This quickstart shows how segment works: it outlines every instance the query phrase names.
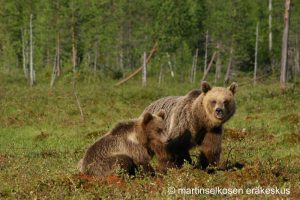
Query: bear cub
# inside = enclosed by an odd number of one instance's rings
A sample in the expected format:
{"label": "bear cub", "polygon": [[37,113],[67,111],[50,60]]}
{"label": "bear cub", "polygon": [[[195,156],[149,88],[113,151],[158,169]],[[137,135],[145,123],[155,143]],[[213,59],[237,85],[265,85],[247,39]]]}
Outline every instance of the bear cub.
{"label": "bear cub", "polygon": [[154,169],[151,167],[150,162],[155,153],[160,161],[159,155],[163,159],[164,155],[163,151],[167,138],[164,132],[164,120],[165,112],[161,110],[155,114],[151,114],[146,112],[141,118],[125,122],[118,123],[113,129],[102,137],[88,148],[84,156],[80,161],[78,165],[80,172],[87,175],[103,177],[111,175],[115,173],[119,169],[130,175],[135,175],[135,171],[141,167],[143,171],[148,174],[154,175]]}

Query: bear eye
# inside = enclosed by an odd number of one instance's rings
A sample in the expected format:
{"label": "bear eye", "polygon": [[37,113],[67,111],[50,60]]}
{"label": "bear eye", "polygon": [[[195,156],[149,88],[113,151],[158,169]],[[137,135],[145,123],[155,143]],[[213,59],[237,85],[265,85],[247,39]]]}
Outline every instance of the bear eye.
{"label": "bear eye", "polygon": [[224,103],[225,104],[227,105],[229,102],[228,100],[225,100]]}
{"label": "bear eye", "polygon": [[212,100],[211,103],[212,104],[216,104],[216,100]]}

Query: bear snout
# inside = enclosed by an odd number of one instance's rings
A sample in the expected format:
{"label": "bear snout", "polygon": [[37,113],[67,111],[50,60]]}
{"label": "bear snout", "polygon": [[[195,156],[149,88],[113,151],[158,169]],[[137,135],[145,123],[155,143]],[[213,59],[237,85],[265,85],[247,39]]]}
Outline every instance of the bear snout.
{"label": "bear snout", "polygon": [[221,108],[216,108],[215,113],[216,118],[221,119],[225,118],[224,117],[224,110]]}

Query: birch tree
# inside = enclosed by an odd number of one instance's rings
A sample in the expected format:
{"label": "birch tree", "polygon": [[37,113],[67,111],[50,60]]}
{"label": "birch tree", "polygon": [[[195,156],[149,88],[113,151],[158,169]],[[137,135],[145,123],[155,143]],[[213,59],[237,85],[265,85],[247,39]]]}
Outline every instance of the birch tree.
{"label": "birch tree", "polygon": [[254,86],[256,84],[257,74],[257,64],[258,50],[258,46],[259,30],[259,22],[257,22],[256,31],[256,35],[255,50],[255,58],[254,69],[253,82]]}
{"label": "birch tree", "polygon": [[26,29],[25,29],[21,31],[22,33],[22,62],[24,75],[27,80],[28,80],[28,72],[27,61],[27,57],[28,53],[26,52],[27,50],[27,44],[26,33]]}
{"label": "birch tree", "polygon": [[32,24],[32,20],[33,16],[31,13],[30,18],[30,26],[29,24],[30,30],[30,86],[32,87],[34,85],[35,79],[35,74],[33,66],[33,37]]}
{"label": "birch tree", "polygon": [[143,74],[142,81],[142,85],[145,87],[147,83],[147,61],[146,63],[147,57],[146,52],[144,52],[143,57]]}
{"label": "birch tree", "polygon": [[287,72],[287,57],[288,43],[289,25],[290,4],[290,0],[285,0],[285,4],[284,21],[284,27],[282,39],[282,43],[281,60],[281,69],[280,80],[280,84],[282,89],[285,90],[286,86]]}
{"label": "birch tree", "polygon": [[224,81],[225,84],[228,84],[231,78],[232,74],[232,68],[233,52],[233,47],[231,47],[230,52],[230,54],[228,64],[226,73]]}
{"label": "birch tree", "polygon": [[205,44],[205,50],[204,65],[204,69],[203,73],[205,73],[206,72],[207,64],[208,48],[208,29],[206,32],[206,36],[205,39],[206,37]]}
{"label": "birch tree", "polygon": [[215,84],[217,84],[217,83],[221,77],[221,66],[220,51],[220,44],[218,41],[217,46],[217,53],[216,64],[215,79]]}

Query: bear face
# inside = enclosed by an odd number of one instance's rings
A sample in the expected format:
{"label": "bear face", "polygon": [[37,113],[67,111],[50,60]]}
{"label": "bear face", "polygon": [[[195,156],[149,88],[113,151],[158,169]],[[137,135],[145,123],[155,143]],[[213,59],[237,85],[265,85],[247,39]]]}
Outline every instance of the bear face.
{"label": "bear face", "polygon": [[237,87],[237,83],[233,83],[227,88],[219,87],[215,87],[211,88],[209,84],[203,81],[202,86],[202,92],[204,93],[203,100],[202,99],[204,109],[206,113],[206,115],[212,123],[216,125],[220,125],[226,122],[235,112],[236,103],[235,102],[234,95],[236,91]]}
{"label": "bear face", "polygon": [[151,113],[147,112],[143,115],[142,121],[142,125],[143,131],[145,135],[145,140],[144,140],[147,146],[151,146],[153,144],[157,144],[161,143],[162,144],[167,142],[168,138],[164,131],[165,123],[165,111],[163,110],[161,110],[155,114],[152,115]]}

